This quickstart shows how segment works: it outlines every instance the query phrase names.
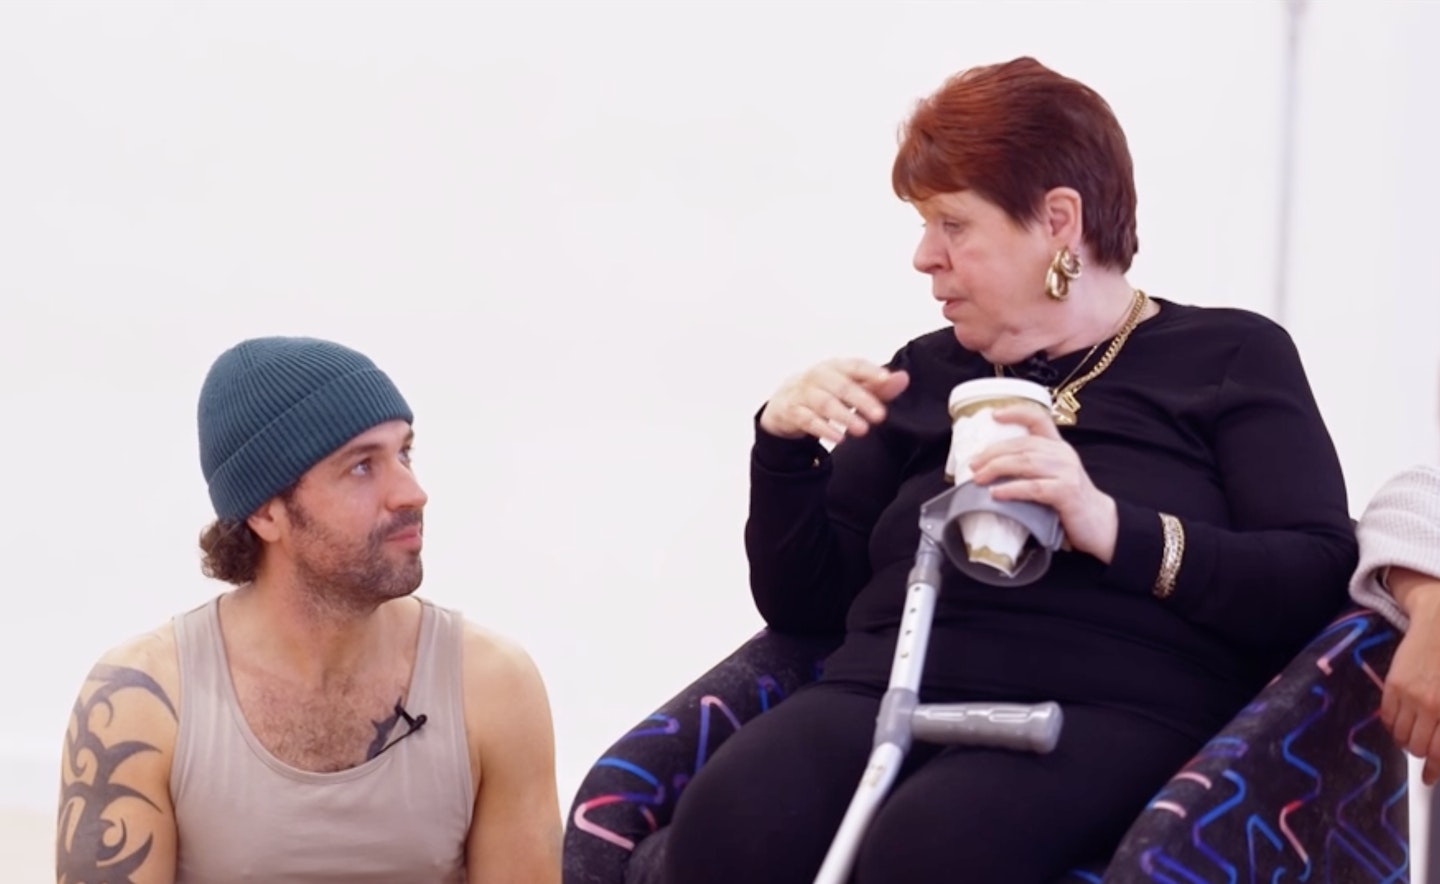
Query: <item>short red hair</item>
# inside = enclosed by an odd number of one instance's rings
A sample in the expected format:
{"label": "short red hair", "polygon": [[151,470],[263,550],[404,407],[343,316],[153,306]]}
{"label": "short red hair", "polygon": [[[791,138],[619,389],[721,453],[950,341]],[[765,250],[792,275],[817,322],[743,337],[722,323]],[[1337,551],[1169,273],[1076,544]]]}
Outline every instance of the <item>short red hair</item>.
{"label": "short red hair", "polygon": [[1138,248],[1133,165],[1124,134],[1107,102],[1088,86],[1058,74],[1027,56],[1006,63],[968,69],[950,78],[939,90],[921,102],[903,128],[900,147],[892,171],[892,185],[899,198],[916,202],[937,194],[969,189],[994,203],[1021,225],[1039,220],[1044,194],[1054,187],[1072,187],[1082,196],[1084,239],[1095,262],[1127,271]]}

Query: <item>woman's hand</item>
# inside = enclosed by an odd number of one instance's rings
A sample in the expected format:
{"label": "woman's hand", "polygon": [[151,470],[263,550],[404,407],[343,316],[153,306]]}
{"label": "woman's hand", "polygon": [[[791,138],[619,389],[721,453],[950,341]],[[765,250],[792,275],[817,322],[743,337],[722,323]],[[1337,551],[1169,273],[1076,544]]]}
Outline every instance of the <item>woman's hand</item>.
{"label": "woman's hand", "polygon": [[1380,714],[1382,721],[1400,747],[1424,762],[1422,778],[1426,785],[1433,785],[1440,776],[1440,579],[1402,568],[1391,568],[1386,581],[1391,593],[1410,618],[1410,626],[1396,650],[1384,684]]}
{"label": "woman's hand", "polygon": [[800,438],[806,435],[838,443],[846,433],[859,436],[886,418],[885,406],[908,386],[909,378],[905,371],[894,372],[858,358],[841,358],[824,361],[787,380],[767,403],[760,416],[760,428],[773,435],[788,438]]}
{"label": "woman's hand", "polygon": [[1069,545],[1108,564],[1113,557],[1118,531],[1118,516],[1114,499],[1094,486],[1073,447],[1062,439],[1052,419],[1038,409],[1028,406],[1012,406],[996,410],[993,417],[997,422],[1022,425],[1030,435],[1001,441],[985,448],[969,463],[976,482],[983,486],[1002,480],[1009,480],[990,489],[996,500],[1024,500],[1048,505],[1057,512]]}

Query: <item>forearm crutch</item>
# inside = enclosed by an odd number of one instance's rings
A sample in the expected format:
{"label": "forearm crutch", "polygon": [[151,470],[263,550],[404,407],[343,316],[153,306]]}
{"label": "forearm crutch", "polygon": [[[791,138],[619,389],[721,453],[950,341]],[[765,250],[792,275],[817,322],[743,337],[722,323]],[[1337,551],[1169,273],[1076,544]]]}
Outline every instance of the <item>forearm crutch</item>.
{"label": "forearm crutch", "polygon": [[1054,512],[1037,504],[994,500],[984,488],[968,483],[945,491],[921,506],[921,538],[911,571],[889,683],[880,706],[871,755],[857,789],[815,880],[815,884],[846,884],[866,828],[892,785],[914,739],[933,743],[999,747],[1047,754],[1057,744],[1062,724],[1061,708],[1054,701],[1037,704],[983,703],[919,704],[918,694],[940,582],[940,567],[945,554],[966,573],[982,576],[968,560],[958,528],[958,514],[979,509],[1005,514],[1025,524],[1036,541],[1008,584],[1024,584],[1038,578],[1048,567],[1050,555],[1060,545],[1060,529]]}

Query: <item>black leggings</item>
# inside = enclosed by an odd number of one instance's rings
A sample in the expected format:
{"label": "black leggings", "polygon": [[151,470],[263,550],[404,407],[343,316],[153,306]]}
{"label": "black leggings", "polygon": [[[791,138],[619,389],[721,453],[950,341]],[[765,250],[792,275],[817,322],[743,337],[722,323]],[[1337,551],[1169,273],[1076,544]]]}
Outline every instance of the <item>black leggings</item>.
{"label": "black leggings", "polygon": [[[889,796],[873,819],[859,851],[853,881],[857,884],[948,882],[1035,884],[1053,881],[1079,864],[1109,857],[1127,828],[1161,786],[1201,747],[1193,738],[1127,713],[1093,707],[1065,706],[1061,742],[1051,754],[1039,755],[1004,750],[914,745]],[[811,884],[856,787],[870,750],[878,706],[878,693],[854,686],[822,682],[808,686],[744,727],[718,750],[681,795],[668,837],[663,879],[668,884]]]}

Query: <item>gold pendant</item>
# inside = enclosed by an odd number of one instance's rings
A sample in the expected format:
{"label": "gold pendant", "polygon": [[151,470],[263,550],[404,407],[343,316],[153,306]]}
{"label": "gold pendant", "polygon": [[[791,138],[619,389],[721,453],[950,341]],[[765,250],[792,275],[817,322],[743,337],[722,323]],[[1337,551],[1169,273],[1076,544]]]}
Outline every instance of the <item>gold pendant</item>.
{"label": "gold pendant", "polygon": [[1052,407],[1052,414],[1057,425],[1067,427],[1076,425],[1078,418],[1078,412],[1081,406],[1077,399],[1071,391],[1065,390],[1056,394]]}

